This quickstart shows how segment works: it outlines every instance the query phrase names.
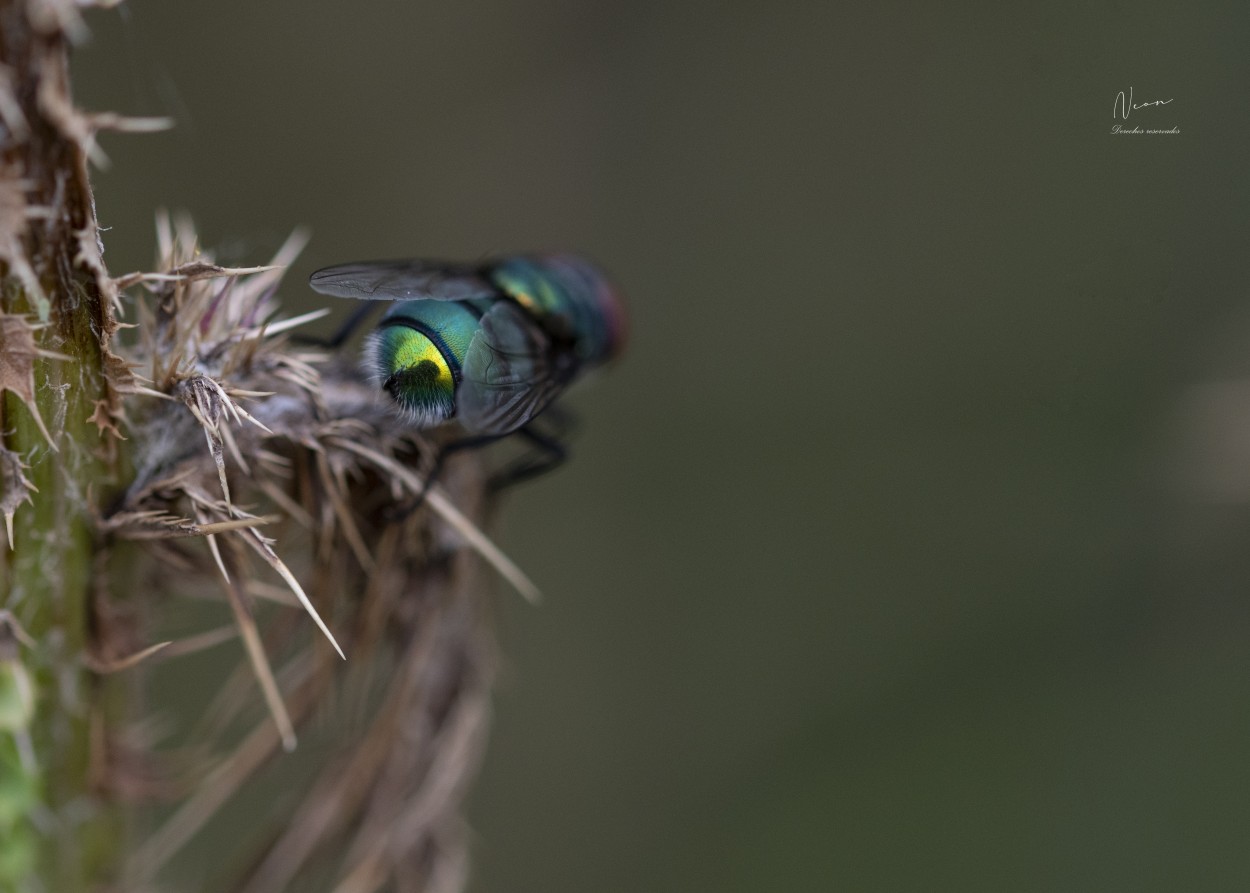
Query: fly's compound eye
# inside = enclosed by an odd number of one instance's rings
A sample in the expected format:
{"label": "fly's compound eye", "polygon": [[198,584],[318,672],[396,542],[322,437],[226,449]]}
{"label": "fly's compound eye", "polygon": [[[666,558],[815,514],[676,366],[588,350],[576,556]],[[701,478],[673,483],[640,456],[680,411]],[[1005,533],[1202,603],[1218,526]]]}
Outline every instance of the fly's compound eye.
{"label": "fly's compound eye", "polygon": [[374,334],[366,351],[366,363],[375,379],[419,429],[434,427],[448,420],[455,412],[456,375],[439,345],[427,334],[404,325],[385,326]]}

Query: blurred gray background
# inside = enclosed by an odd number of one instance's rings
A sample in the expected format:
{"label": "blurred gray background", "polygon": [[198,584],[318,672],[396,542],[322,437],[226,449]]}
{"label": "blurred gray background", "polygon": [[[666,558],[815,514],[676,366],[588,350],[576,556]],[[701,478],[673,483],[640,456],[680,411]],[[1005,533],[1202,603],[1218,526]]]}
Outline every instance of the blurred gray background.
{"label": "blurred gray background", "polygon": [[[500,538],[549,596],[535,611],[501,588],[498,610],[506,661],[490,752],[472,801],[476,892],[1237,889],[1250,885],[1250,518],[1246,508],[1250,401],[1193,387],[1250,372],[1250,167],[1247,163],[1250,13],[1243,4],[1072,2],[1018,6],[885,3],[354,2],[225,0],[196,4],[132,0],[89,19],[94,40],[73,59],[78,100],[90,108],[177,118],[170,134],[102,137],[113,166],[94,177],[112,272],[151,266],[155,208],[188,209],[221,259],[262,264],[296,225],[314,234],[284,291],[293,308],[322,305],[302,284],[316,266],[376,256],[468,256],[545,246],[585,250],[612,271],[629,297],[634,337],[624,361],[573,396],[583,425],[565,470],[514,492]],[[1179,127],[1179,135],[1111,135],[1112,102],[1132,86],[1135,100],[1173,100],[1132,114],[1127,125]]]}

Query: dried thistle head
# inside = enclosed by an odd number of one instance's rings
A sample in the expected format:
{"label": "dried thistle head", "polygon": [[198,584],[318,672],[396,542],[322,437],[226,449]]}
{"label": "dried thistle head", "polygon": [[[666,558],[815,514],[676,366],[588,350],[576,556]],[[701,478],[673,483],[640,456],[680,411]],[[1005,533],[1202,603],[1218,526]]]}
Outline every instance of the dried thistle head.
{"label": "dried thistle head", "polygon": [[[432,446],[400,417],[350,358],[294,346],[285,333],[320,313],[282,320],[276,295],[284,269],[304,240],[294,235],[267,267],[224,269],[199,249],[190,223],[160,221],[158,271],[118,278],[118,288],[137,294],[137,328],[122,353],[134,379],[123,388],[134,478],[98,523],[109,544],[140,553],[146,583],[140,590],[100,597],[97,669],[106,673],[166,659],[238,634],[249,671],[220,680],[221,696],[203,721],[194,750],[174,753],[168,778],[154,778],[142,752],[152,746],[151,734],[114,734],[103,765],[101,782],[122,793],[189,792],[185,800],[133,856],[131,881],[145,884],[280,749],[293,749],[300,724],[334,715],[350,731],[297,810],[281,818],[283,831],[233,880],[241,890],[317,889],[372,890],[398,880],[423,889],[456,889],[463,878],[463,835],[457,807],[477,759],[486,725],[493,650],[484,608],[481,556],[531,598],[535,588],[481,533],[485,479],[476,457],[459,454],[426,493],[421,472]],[[156,618],[183,594],[201,594],[210,582],[230,609],[234,633],[210,628],[179,642],[154,641]],[[256,678],[269,712],[241,742],[233,730],[257,701],[246,677]],[[396,521],[396,510],[425,491],[420,509]]]}

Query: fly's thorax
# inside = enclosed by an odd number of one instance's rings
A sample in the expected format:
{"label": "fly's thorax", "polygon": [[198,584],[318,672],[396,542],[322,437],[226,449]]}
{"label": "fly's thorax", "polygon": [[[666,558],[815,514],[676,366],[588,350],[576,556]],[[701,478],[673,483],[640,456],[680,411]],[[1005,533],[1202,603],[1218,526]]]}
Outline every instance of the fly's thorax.
{"label": "fly's thorax", "polygon": [[456,302],[423,301],[397,302],[384,317],[366,345],[365,362],[370,375],[395,401],[417,428],[431,428],[449,420],[456,413],[456,390],[460,380],[464,356],[477,324],[478,315],[475,309]]}

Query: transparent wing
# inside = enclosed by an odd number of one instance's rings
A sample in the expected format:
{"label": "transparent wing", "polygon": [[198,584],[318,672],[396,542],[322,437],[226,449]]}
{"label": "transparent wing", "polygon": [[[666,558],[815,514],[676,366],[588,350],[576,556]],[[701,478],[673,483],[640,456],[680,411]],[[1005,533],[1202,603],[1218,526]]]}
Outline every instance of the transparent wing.
{"label": "transparent wing", "polygon": [[577,360],[571,352],[556,347],[549,336],[519,307],[512,302],[502,301],[493,306],[482,318],[465,356],[462,379],[457,396],[458,415],[466,430],[487,434],[504,434],[521,427],[540,412],[563,391],[576,372]]}
{"label": "transparent wing", "polygon": [[338,297],[368,300],[406,300],[425,299],[447,301],[469,300],[498,294],[498,290],[484,278],[480,267],[459,263],[417,259],[402,259],[341,264],[316,271],[310,276],[310,285],[316,292]]}

